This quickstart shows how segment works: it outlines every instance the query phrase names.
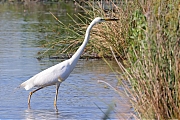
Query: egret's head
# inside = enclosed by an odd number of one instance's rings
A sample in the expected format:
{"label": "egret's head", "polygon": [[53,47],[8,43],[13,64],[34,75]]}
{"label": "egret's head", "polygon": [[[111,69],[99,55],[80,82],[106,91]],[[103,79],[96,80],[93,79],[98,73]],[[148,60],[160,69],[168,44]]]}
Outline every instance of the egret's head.
{"label": "egret's head", "polygon": [[111,18],[106,18],[96,17],[93,21],[96,23],[98,23],[106,21],[115,21],[120,20],[116,18],[110,19]]}

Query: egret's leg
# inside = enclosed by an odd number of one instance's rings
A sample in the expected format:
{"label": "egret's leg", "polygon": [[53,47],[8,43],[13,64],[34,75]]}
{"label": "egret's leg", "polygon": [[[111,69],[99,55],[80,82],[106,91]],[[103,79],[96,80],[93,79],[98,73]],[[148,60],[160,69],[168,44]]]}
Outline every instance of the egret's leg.
{"label": "egret's leg", "polygon": [[58,94],[58,91],[60,86],[60,82],[59,81],[56,85],[56,93],[54,101],[54,106],[56,106]]}
{"label": "egret's leg", "polygon": [[30,105],[30,101],[32,94],[41,89],[45,87],[41,87],[29,93],[28,102],[29,107]]}

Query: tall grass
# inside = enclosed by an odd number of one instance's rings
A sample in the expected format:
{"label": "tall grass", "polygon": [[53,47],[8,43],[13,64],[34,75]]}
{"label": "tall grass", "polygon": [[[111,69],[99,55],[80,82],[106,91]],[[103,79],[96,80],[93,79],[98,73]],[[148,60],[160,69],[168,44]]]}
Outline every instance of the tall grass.
{"label": "tall grass", "polygon": [[[95,41],[94,48],[101,50],[106,49],[105,54],[107,54],[109,49],[107,48],[111,47],[115,58],[118,57],[122,58],[129,65],[125,67],[122,62],[120,63],[116,58],[116,60],[123,72],[119,73],[122,75],[119,78],[120,81],[126,89],[128,94],[132,101],[132,104],[139,118],[152,119],[180,119],[180,52],[180,30],[179,26],[180,20],[180,14],[179,1],[165,1],[161,0],[157,1],[152,0],[144,1],[138,0],[136,1],[131,1],[125,2],[116,7],[118,11],[114,15],[119,18],[120,18],[120,22],[116,23],[109,23],[97,26],[96,32],[92,34],[92,42]],[[105,16],[102,11],[97,9],[93,7],[93,14],[97,15],[101,15]],[[101,41],[98,45],[97,41]],[[124,83],[124,79],[126,82]]]}
{"label": "tall grass", "polygon": [[123,76],[119,79],[127,80],[132,88],[127,87],[129,86],[124,85],[127,89],[133,99],[133,104],[134,108],[137,112],[140,118],[151,119],[180,119],[180,62],[180,31],[179,27],[180,19],[180,10],[178,1],[164,1],[161,0],[157,1],[146,1],[148,2],[139,1],[133,2],[138,6],[131,15],[131,21],[129,21],[130,26],[128,30],[129,30],[129,38],[126,38],[126,40],[130,41],[129,48],[127,54],[127,60],[131,67],[126,68],[117,61],[119,65],[123,72]]}
{"label": "tall grass", "polygon": [[[77,4],[78,7],[79,5],[79,9],[83,10],[85,13],[85,15],[80,13],[76,14],[75,13],[73,17],[70,15],[68,15],[70,20],[74,22],[72,23],[67,25],[62,22],[53,14],[53,16],[57,21],[59,23],[59,27],[55,28],[54,29],[55,34],[47,36],[47,39],[51,39],[51,41],[48,40],[44,42],[43,46],[48,49],[40,54],[40,58],[42,55],[42,57],[48,55],[55,56],[61,54],[67,54],[70,56],[75,52],[83,41],[84,39],[85,32],[89,24],[95,17],[99,16],[104,17],[104,16],[109,17],[114,17],[119,18],[119,14],[114,14],[114,12],[110,12],[108,16],[107,15],[103,10],[98,7],[102,5],[98,1],[96,5],[92,1],[88,2],[85,2],[85,4],[89,7],[82,6]],[[128,28],[122,25],[120,25],[124,23],[118,22],[120,23],[114,22],[108,22],[107,24],[105,23],[95,25],[91,31],[90,40],[87,45],[82,56],[95,58],[108,57],[112,57],[111,51],[110,51],[109,47],[110,43],[112,47],[120,54],[117,56],[122,58],[120,59],[124,59],[125,57],[124,48],[125,50],[127,46],[124,37],[121,36],[119,30]],[[119,9],[116,9],[116,13],[126,14],[121,10]],[[121,20],[125,22],[127,20],[122,17]],[[52,37],[55,35],[54,39]]]}
{"label": "tall grass", "polygon": [[[110,22],[96,25],[91,33],[91,38],[85,50],[85,54],[95,54],[98,56],[113,56],[121,69],[119,72],[120,76],[118,77],[119,81],[124,87],[126,90],[127,95],[131,100],[132,105],[138,118],[153,119],[180,119],[180,48],[180,2],[175,0],[148,0],[122,1],[118,4],[113,4],[115,11],[111,10],[107,13],[100,7],[102,6],[100,2],[95,6],[93,2],[85,2],[92,9],[88,9],[83,6],[78,6],[86,12],[86,16],[79,14],[76,16],[80,24],[72,18],[74,20],[75,26],[64,26],[69,31],[73,30],[75,40],[68,39],[68,43],[61,52],[74,52],[82,42],[84,37],[85,31],[89,22],[96,16],[117,17],[121,20],[118,22]],[[63,23],[59,22],[62,26]]]}

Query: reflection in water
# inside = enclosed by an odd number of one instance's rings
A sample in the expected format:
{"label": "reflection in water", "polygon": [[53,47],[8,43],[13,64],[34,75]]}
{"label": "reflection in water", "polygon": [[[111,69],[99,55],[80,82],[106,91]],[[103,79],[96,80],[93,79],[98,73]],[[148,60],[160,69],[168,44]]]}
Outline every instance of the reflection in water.
{"label": "reflection in water", "polygon": [[38,120],[43,119],[53,120],[52,119],[54,120],[57,119],[58,120],[60,117],[60,113],[57,113],[59,112],[53,109],[40,109],[36,110],[28,109],[24,111],[25,115],[25,119],[31,120],[32,119],[40,119]]}

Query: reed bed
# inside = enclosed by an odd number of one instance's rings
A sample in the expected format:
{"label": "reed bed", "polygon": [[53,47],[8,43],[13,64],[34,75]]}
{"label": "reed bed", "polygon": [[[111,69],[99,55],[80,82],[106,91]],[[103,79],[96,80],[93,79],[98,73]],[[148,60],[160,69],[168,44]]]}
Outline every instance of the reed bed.
{"label": "reed bed", "polygon": [[[121,69],[120,73],[119,82],[123,85],[126,90],[126,94],[130,99],[133,107],[135,111],[136,118],[147,119],[180,119],[180,69],[180,30],[179,26],[180,22],[180,3],[177,1],[164,1],[160,0],[158,1],[150,0],[144,1],[139,0],[135,1],[122,2],[119,6],[113,5],[116,7],[116,11],[111,13],[109,17],[117,17],[121,20],[116,23],[107,23],[99,25],[95,28],[93,33],[91,42],[95,42],[93,47],[103,51],[105,54],[109,54],[113,55],[116,61]],[[92,12],[94,14],[89,16],[97,16],[99,15],[106,16],[107,13],[98,10],[93,6]],[[113,53],[109,53],[110,50]]]}
{"label": "reed bed", "polygon": [[[151,0],[145,2],[139,1],[134,2],[137,8],[131,13],[131,20],[126,24],[130,24],[127,40],[129,41],[129,48],[126,55],[129,67],[125,67],[116,59],[117,62],[122,71],[122,76],[118,78],[120,81],[127,80],[129,85],[123,84],[130,96],[132,103],[133,107],[137,113],[138,118],[153,119],[180,119],[180,95],[179,97],[180,89],[180,40],[179,36],[180,28],[179,30],[180,16],[180,9],[179,7],[180,3],[177,1],[149,1]],[[113,48],[112,50],[114,55]]]}
{"label": "reed bed", "polygon": [[93,2],[84,2],[89,8],[79,5],[79,6],[87,15],[77,14],[76,19],[70,18],[74,21],[75,25],[66,26],[59,21],[60,24],[67,30],[67,34],[74,37],[68,37],[68,44],[64,40],[56,43],[52,46],[65,42],[63,49],[59,50],[59,53],[73,53],[83,41],[84,35],[89,22],[96,16],[115,17],[121,19],[117,22],[109,22],[96,25],[91,33],[91,38],[85,50],[84,54],[92,55],[105,58],[106,57],[113,57],[116,61],[120,68],[118,79],[120,84],[124,87],[125,91],[124,92],[131,102],[134,112],[133,114],[134,118],[147,119],[180,119],[180,43],[180,2],[175,0],[151,0],[143,1],[145,0],[126,1],[122,0],[121,2],[117,1],[118,5],[111,1],[108,2],[113,6],[113,9],[106,11],[100,6],[102,6],[101,2],[96,2],[96,6]]}

